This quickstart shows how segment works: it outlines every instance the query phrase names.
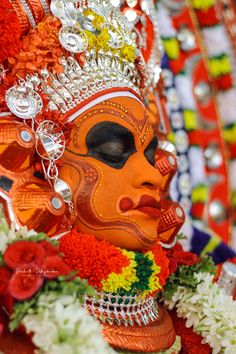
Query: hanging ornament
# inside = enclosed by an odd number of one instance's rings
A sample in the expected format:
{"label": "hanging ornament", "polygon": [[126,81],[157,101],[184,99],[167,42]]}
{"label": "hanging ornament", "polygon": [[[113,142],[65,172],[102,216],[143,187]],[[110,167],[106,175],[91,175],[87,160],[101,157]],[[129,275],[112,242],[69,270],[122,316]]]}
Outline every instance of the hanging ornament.
{"label": "hanging ornament", "polygon": [[36,131],[36,149],[38,153],[43,159],[48,160],[55,161],[59,159],[63,155],[65,148],[65,138],[63,133],[56,123],[47,120],[41,123],[38,127]]}
{"label": "hanging ornament", "polygon": [[20,118],[25,119],[31,119],[35,117],[42,109],[43,105],[42,100],[38,93],[34,91],[34,86],[30,82],[26,82],[23,80],[21,80],[18,86],[15,86],[9,89],[6,93],[6,102],[9,109],[13,114]]}

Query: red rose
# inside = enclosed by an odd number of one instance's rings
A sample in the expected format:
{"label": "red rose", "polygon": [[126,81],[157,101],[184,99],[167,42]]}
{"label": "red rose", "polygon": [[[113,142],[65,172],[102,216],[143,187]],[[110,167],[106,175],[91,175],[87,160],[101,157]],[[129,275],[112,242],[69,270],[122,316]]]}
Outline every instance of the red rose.
{"label": "red rose", "polygon": [[61,257],[57,256],[48,256],[50,257],[46,257],[41,267],[43,272],[44,277],[49,279],[53,279],[58,277],[62,275],[67,275],[72,271],[70,267],[66,264],[65,263]]}
{"label": "red rose", "polygon": [[175,251],[172,256],[177,263],[177,264],[184,265],[192,265],[197,263],[199,259],[197,255],[191,252],[179,251]]}
{"label": "red rose", "polygon": [[43,247],[46,253],[46,256],[51,256],[58,255],[59,251],[58,247],[53,245],[53,244],[45,240],[43,240],[38,243],[41,247]]}
{"label": "red rose", "polygon": [[19,241],[14,243],[13,243],[8,246],[4,254],[4,260],[7,265],[11,268],[27,268],[32,267],[41,263],[45,255],[45,251],[43,247],[42,247],[38,244],[34,242],[28,241]]}
{"label": "red rose", "polygon": [[173,249],[173,251],[183,251],[183,248],[181,244],[177,242],[174,246]]}
{"label": "red rose", "polygon": [[173,252],[178,251],[183,251],[183,248],[181,244],[177,242],[174,246],[167,251],[167,255],[168,257],[172,257],[173,253]]}
{"label": "red rose", "polygon": [[0,268],[0,295],[5,295],[7,292],[10,278],[10,274],[9,273],[5,268],[1,267]]}
{"label": "red rose", "polygon": [[169,269],[170,273],[175,273],[177,269],[177,263],[175,259],[171,258],[169,258]]}
{"label": "red rose", "polygon": [[38,276],[30,274],[18,273],[14,273],[10,281],[9,286],[9,292],[11,296],[17,300],[25,300],[31,298],[41,287],[43,283],[43,278],[40,276]]}

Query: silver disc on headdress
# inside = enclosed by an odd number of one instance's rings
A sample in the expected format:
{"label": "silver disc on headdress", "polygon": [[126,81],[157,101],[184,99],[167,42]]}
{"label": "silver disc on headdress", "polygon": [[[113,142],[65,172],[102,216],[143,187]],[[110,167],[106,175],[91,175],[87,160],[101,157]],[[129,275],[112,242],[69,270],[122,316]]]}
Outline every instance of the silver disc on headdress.
{"label": "silver disc on headdress", "polygon": [[122,48],[124,44],[124,39],[120,31],[112,24],[108,22],[105,22],[102,27],[107,29],[109,34],[110,38],[108,42],[109,47],[115,49]]}
{"label": "silver disc on headdress", "polygon": [[19,86],[15,86],[9,89],[6,93],[6,102],[9,109],[13,114],[20,118],[25,119],[31,119],[35,117],[42,109],[43,104],[41,98],[38,93],[34,92],[33,84],[31,88],[28,83],[27,83],[29,87],[24,84],[20,84]]}
{"label": "silver disc on headdress", "polygon": [[82,30],[77,27],[73,26],[64,26],[66,27],[62,27],[59,33],[59,40],[63,48],[67,50],[72,53],[79,53],[83,52],[87,49],[88,45],[88,39],[86,33]]}

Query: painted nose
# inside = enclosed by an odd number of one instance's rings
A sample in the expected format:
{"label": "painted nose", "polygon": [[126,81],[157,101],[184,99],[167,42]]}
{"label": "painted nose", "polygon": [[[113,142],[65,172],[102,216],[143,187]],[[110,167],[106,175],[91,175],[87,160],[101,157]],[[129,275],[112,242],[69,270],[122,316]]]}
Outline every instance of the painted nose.
{"label": "painted nose", "polygon": [[144,155],[140,156],[141,155],[135,157],[132,162],[133,178],[133,186],[136,188],[141,188],[145,187],[150,189],[153,190],[157,190],[161,186],[162,180],[162,176],[158,170],[147,161]]}

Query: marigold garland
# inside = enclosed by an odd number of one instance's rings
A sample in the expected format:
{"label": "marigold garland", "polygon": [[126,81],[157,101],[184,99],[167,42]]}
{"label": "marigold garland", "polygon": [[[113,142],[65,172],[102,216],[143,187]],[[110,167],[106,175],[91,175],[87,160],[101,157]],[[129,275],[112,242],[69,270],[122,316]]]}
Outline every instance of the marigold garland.
{"label": "marigold garland", "polygon": [[88,279],[88,283],[100,291],[115,293],[121,295],[132,295],[139,294],[143,297],[154,294],[162,289],[169,275],[169,261],[165,252],[159,244],[145,252],[137,252],[124,250],[114,246],[103,240],[98,240],[93,235],[81,234],[74,229],[60,239],[60,250],[64,255],[65,262],[78,271],[78,275],[83,279]]}

